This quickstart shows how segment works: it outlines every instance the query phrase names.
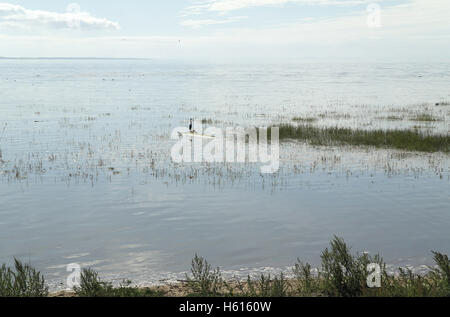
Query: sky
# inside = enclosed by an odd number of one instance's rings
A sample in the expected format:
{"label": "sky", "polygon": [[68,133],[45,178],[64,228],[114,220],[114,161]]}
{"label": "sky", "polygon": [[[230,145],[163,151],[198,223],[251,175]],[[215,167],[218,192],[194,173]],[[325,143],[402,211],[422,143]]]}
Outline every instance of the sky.
{"label": "sky", "polygon": [[92,57],[149,58],[167,60],[222,62],[228,61],[241,62],[324,61],[405,62],[450,61],[450,0],[215,0],[80,0],[76,1],[50,0],[12,0],[0,3],[0,56],[15,57]]}

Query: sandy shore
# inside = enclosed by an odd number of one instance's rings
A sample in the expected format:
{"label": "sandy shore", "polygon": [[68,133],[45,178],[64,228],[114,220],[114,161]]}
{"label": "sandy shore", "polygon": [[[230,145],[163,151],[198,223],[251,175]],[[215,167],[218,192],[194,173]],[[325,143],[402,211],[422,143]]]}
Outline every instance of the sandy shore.
{"label": "sandy shore", "polygon": [[[181,282],[179,283],[167,284],[158,286],[141,288],[144,289],[149,289],[155,291],[159,291],[164,293],[166,297],[187,297],[190,292],[190,290],[186,283]],[[57,292],[49,293],[49,297],[60,298],[68,298],[77,297],[74,291],[59,291]]]}

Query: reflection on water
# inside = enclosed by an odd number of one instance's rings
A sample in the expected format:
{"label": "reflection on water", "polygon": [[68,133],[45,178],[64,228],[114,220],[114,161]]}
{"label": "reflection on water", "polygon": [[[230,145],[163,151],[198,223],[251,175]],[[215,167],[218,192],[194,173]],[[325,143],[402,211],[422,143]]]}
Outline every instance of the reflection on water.
{"label": "reflection on water", "polygon": [[[281,146],[281,169],[277,175],[260,175],[259,166],[251,164],[176,165],[170,161],[170,134],[173,128],[186,124],[189,117],[210,119],[218,127],[264,125],[290,120],[295,116],[316,117],[318,125],[357,126],[367,128],[415,128],[434,133],[449,133],[450,107],[441,101],[450,100],[448,88],[450,65],[344,65],[236,66],[162,65],[147,61],[2,61],[0,65],[0,110],[0,262],[10,263],[13,256],[30,261],[47,275],[53,288],[66,281],[65,265],[74,262],[97,269],[102,275],[114,280],[128,278],[143,283],[183,277],[180,273],[187,270],[193,255],[198,253],[231,274],[241,275],[270,268],[285,268],[295,262],[297,257],[318,265],[320,253],[334,234],[345,237],[354,250],[380,252],[388,262],[397,265],[431,264],[431,249],[449,253],[450,161],[448,154],[438,153],[431,154],[344,147],[319,148],[293,142]],[[440,120],[417,123],[410,117],[427,111]],[[394,114],[402,120],[385,120]]]}

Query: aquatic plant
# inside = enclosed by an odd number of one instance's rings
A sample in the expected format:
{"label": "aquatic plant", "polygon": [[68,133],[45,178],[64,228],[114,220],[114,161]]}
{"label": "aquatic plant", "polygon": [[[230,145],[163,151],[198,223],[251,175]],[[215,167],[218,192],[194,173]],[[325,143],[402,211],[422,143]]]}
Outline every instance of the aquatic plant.
{"label": "aquatic plant", "polygon": [[290,139],[306,141],[313,145],[325,146],[340,145],[369,146],[380,148],[389,148],[412,151],[435,152],[444,152],[446,153],[450,151],[450,135],[436,135],[421,133],[414,130],[368,130],[333,127],[318,127],[307,125],[280,124],[279,128],[279,134],[280,140],[286,140]]}
{"label": "aquatic plant", "polygon": [[420,113],[422,114],[418,114],[411,118],[412,121],[423,122],[434,122],[439,121],[441,120],[437,118],[430,114],[426,113]]}
{"label": "aquatic plant", "polygon": [[390,115],[385,117],[381,117],[375,118],[380,120],[395,121],[400,121],[404,119],[403,117],[392,115]]}
{"label": "aquatic plant", "polygon": [[297,122],[306,122],[310,123],[315,122],[319,119],[312,117],[294,117],[292,120],[292,121]]}

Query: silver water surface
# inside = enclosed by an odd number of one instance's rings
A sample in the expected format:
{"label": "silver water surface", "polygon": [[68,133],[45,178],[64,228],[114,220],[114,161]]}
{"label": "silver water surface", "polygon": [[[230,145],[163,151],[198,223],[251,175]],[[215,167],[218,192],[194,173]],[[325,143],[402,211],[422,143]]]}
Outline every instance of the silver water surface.
{"label": "silver water surface", "polygon": [[[318,148],[293,142],[281,145],[281,171],[275,175],[260,176],[259,166],[250,164],[175,165],[170,158],[172,128],[185,125],[190,117],[211,119],[216,126],[265,126],[291,120],[295,116],[321,118],[316,124],[371,128],[408,128],[420,124],[407,118],[428,111],[440,120],[421,124],[418,129],[440,134],[449,132],[450,106],[435,105],[450,100],[450,64],[385,64],[211,65],[162,64],[150,61],[72,60],[0,60],[0,262],[10,263],[13,257],[29,261],[47,275],[53,288],[61,287],[67,275],[66,265],[73,262],[98,270],[102,276],[115,280],[128,278],[143,284],[176,278],[189,268],[190,260],[196,252],[232,274],[245,274],[268,268],[286,268],[299,257],[316,265],[320,263],[320,252],[335,234],[344,237],[355,251],[380,252],[389,263],[414,265],[431,264],[431,249],[450,253],[449,155],[441,153],[430,154],[345,147]],[[406,118],[399,121],[383,120],[393,113]]]}

